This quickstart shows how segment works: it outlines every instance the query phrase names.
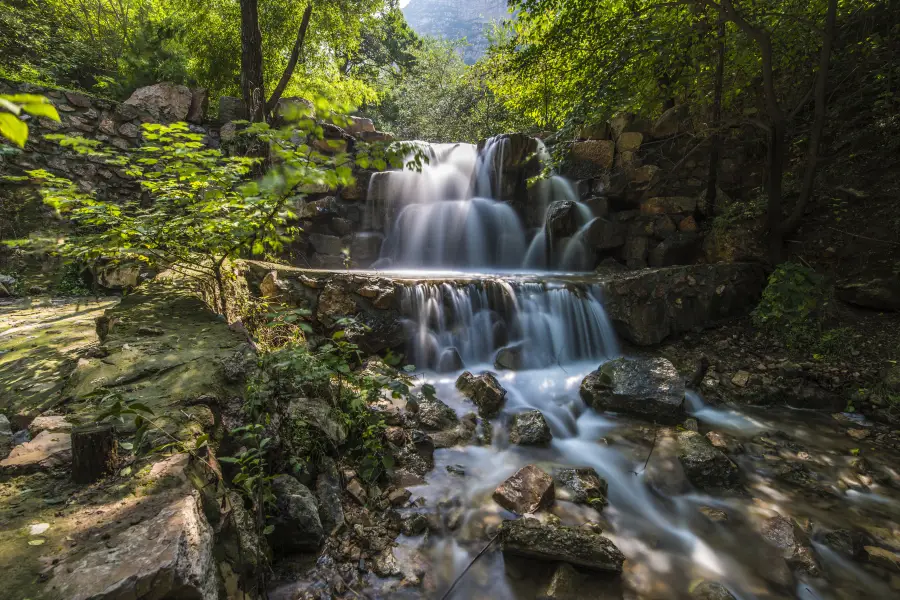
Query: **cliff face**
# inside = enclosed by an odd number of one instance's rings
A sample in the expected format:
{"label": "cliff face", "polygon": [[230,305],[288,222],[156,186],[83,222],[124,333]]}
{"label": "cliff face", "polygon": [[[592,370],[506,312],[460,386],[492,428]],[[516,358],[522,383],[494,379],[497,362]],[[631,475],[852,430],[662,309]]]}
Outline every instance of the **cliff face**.
{"label": "cliff face", "polygon": [[484,30],[491,22],[508,18],[506,0],[467,0],[463,2],[456,0],[411,0],[403,10],[405,16],[410,26],[419,34],[455,40],[465,37],[470,45],[462,49],[463,58],[469,64],[473,63],[484,54],[488,45]]}

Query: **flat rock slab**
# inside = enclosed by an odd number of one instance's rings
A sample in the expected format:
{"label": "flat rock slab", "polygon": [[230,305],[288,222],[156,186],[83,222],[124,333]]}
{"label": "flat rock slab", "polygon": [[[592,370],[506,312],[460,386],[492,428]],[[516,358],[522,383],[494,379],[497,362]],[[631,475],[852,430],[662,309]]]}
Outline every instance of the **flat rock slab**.
{"label": "flat rock slab", "polygon": [[612,411],[661,423],[678,423],[684,419],[683,405],[685,394],[685,384],[672,363],[665,359],[627,359],[621,358],[609,362],[590,374],[583,380],[580,392],[583,399],[597,411]]}
{"label": "flat rock slab", "polygon": [[550,505],[554,500],[554,484],[551,476],[539,468],[533,465],[528,465],[501,484],[494,492],[493,499],[501,506],[512,512],[521,515],[533,513],[542,508]]}
{"label": "flat rock slab", "polygon": [[213,533],[203,514],[198,500],[191,494],[173,501],[164,507],[152,518],[124,530],[113,536],[103,545],[90,551],[85,555],[62,562],[53,571],[53,577],[48,584],[54,592],[54,597],[76,600],[115,600],[127,598],[191,598],[197,600],[218,600],[218,576],[213,555]]}
{"label": "flat rock slab", "polygon": [[48,431],[43,431],[33,440],[20,445],[14,448],[7,458],[0,462],[0,472],[7,474],[25,474],[57,467],[70,463],[72,459],[72,446],[70,433],[52,433]]}
{"label": "flat rock slab", "polygon": [[500,528],[501,547],[504,553],[542,560],[565,563],[593,570],[621,572],[625,557],[612,541],[598,533],[581,528],[567,527],[542,523],[536,519],[527,518],[513,521],[505,521]]}

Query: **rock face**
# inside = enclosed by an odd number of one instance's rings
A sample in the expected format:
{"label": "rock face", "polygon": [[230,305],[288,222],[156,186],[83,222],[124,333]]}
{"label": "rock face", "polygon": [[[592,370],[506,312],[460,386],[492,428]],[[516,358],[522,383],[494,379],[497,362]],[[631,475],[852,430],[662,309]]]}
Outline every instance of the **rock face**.
{"label": "rock face", "polygon": [[900,311],[900,275],[890,278],[883,278],[860,282],[848,283],[836,288],[837,297],[846,303],[865,308],[888,311]]}
{"label": "rock face", "polygon": [[542,413],[536,409],[513,415],[509,435],[509,439],[512,444],[520,445],[543,446],[549,445],[552,440],[552,435],[549,427]]}
{"label": "rock face", "polygon": [[318,512],[325,533],[330,534],[337,527],[344,524],[344,515],[341,500],[341,489],[340,478],[334,461],[327,457],[322,461],[316,483],[316,495],[319,506]]}
{"label": "rock face", "polygon": [[684,418],[683,404],[685,391],[684,382],[670,361],[661,358],[632,360],[621,358],[607,363],[584,379],[580,388],[581,397],[596,410],[601,412],[608,411],[617,412],[662,423],[678,423]]}
{"label": "rock face", "polygon": [[500,531],[501,547],[504,553],[542,560],[565,563],[593,570],[621,572],[625,558],[619,549],[606,537],[583,528],[575,528],[544,524],[534,518],[526,518],[513,521],[504,521]]}
{"label": "rock face", "polygon": [[270,537],[273,547],[286,552],[314,552],[320,548],[324,540],[324,533],[315,499],[311,491],[290,475],[281,475],[274,479],[272,485],[276,501],[273,532]]}
{"label": "rock face", "polygon": [[489,372],[476,376],[467,371],[460,375],[456,383],[456,388],[477,405],[479,414],[484,418],[494,418],[499,414],[504,404],[507,392],[500,384],[494,375]]}
{"label": "rock face", "polygon": [[0,459],[5,459],[13,448],[13,434],[10,423],[5,415],[0,415]]}
{"label": "rock face", "polygon": [[14,448],[7,458],[0,462],[0,472],[7,474],[22,474],[59,467],[72,462],[72,447],[70,433],[52,433],[46,430],[32,440]]}
{"label": "rock face", "polygon": [[715,447],[700,433],[690,430],[679,432],[677,437],[678,447],[678,456],[686,475],[691,482],[699,488],[706,490],[735,486],[739,481],[739,472],[737,467],[722,451]]}
{"label": "rock face", "polygon": [[166,82],[137,89],[124,103],[141,109],[163,122],[183,121],[187,119],[192,105],[192,94],[190,89],[185,86]]}
{"label": "rock face", "polygon": [[589,140],[587,141],[575,142],[572,146],[572,158],[576,161],[607,171],[611,169],[613,165],[615,154],[615,142],[608,140]]}
{"label": "rock face", "polygon": [[519,515],[529,514],[549,505],[554,501],[554,484],[551,476],[539,468],[533,465],[528,465],[501,484],[493,493],[493,499],[504,508]]}
{"label": "rock face", "polygon": [[191,598],[197,600],[218,600],[219,577],[213,553],[213,533],[196,498],[190,495],[168,504],[155,516],[119,533],[102,546],[77,560],[64,562],[55,567],[50,585],[54,591],[54,597],[76,600],[114,600],[122,598]]}
{"label": "rock face", "polygon": [[598,509],[608,504],[607,498],[608,490],[608,483],[598,475],[594,469],[589,467],[582,468],[568,468],[562,469],[556,473],[555,478],[557,485],[557,496],[562,499],[567,499],[577,504],[590,505]]}

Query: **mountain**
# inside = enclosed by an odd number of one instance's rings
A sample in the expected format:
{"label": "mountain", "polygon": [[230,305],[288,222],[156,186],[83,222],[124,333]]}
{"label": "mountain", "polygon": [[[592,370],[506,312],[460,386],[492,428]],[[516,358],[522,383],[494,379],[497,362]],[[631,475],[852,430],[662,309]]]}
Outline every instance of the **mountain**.
{"label": "mountain", "polygon": [[470,45],[461,49],[464,60],[469,64],[476,62],[485,52],[488,46],[488,42],[485,36],[485,29],[491,22],[508,18],[508,13],[506,0],[411,0],[403,10],[406,20],[415,32],[424,36],[442,37],[451,40],[466,38]]}

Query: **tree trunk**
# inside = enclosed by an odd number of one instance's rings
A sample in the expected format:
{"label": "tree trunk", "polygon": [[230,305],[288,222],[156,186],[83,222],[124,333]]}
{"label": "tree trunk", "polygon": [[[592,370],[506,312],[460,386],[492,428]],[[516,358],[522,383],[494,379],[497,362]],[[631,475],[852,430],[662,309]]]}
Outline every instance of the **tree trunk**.
{"label": "tree trunk", "polygon": [[712,118],[713,134],[711,141],[709,160],[709,171],[706,196],[706,201],[703,213],[697,216],[702,217],[706,215],[711,216],[715,214],[715,205],[717,197],[718,177],[722,140],[720,129],[721,121],[726,45],[726,23],[724,15],[720,15],[718,22],[717,43],[718,57],[715,76],[714,91],[714,98],[712,110]]}
{"label": "tree trunk", "polygon": [[837,6],[837,0],[829,0],[825,28],[823,34],[823,42],[819,62],[819,69],[815,89],[815,100],[814,119],[811,131],[806,168],[803,181],[798,199],[790,216],[783,225],[782,234],[792,233],[800,223],[813,192],[818,161],[818,156],[826,121],[827,99],[827,83],[835,29]]}
{"label": "tree trunk", "polygon": [[266,103],[266,112],[270,113],[274,110],[293,74],[301,52],[309,25],[313,4],[313,0],[309,0],[305,10],[294,46],[287,65],[283,74],[272,95]]}
{"label": "tree trunk", "polygon": [[247,109],[248,117],[251,122],[265,121],[265,99],[263,65],[262,40],[259,24],[258,7],[258,0],[240,0],[241,14],[241,41],[242,45],[241,66],[241,79],[243,98]]}
{"label": "tree trunk", "polygon": [[97,424],[75,428],[72,432],[72,473],[73,481],[80,484],[90,484],[111,472],[115,469],[118,461],[116,437],[112,426],[108,424]]}
{"label": "tree trunk", "polygon": [[783,239],[781,219],[782,211],[782,192],[785,160],[786,156],[786,122],[783,118],[772,120],[769,136],[767,193],[768,197],[767,213],[769,240],[769,256],[774,266],[781,262]]}

